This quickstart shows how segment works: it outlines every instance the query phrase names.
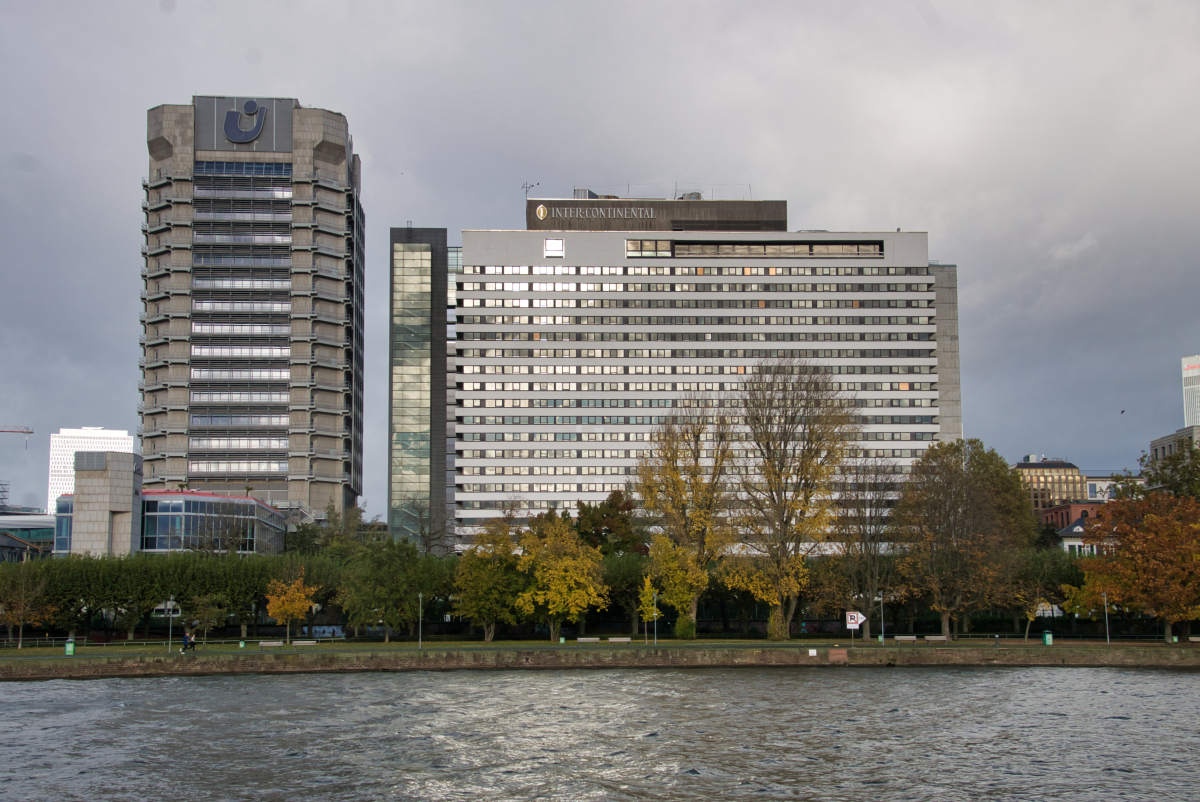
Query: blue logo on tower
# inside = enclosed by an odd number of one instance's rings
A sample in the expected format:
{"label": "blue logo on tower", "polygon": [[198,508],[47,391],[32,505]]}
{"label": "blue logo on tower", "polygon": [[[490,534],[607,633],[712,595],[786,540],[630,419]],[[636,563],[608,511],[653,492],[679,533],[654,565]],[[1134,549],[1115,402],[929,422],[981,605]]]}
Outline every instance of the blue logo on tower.
{"label": "blue logo on tower", "polygon": [[267,109],[258,105],[255,100],[247,100],[243,106],[243,112],[248,116],[254,119],[254,126],[248,130],[243,130],[240,125],[240,112],[235,109],[226,112],[224,123],[224,134],[229,141],[240,144],[252,142],[261,134],[267,114]]}

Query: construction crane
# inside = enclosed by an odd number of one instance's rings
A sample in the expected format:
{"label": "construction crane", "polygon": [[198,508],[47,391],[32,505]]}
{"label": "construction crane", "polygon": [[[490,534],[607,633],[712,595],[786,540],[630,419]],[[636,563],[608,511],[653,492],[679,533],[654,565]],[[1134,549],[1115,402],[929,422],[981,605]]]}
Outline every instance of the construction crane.
{"label": "construction crane", "polygon": [[28,435],[35,433],[32,428],[21,426],[0,426],[0,433],[14,433],[26,435],[25,445],[26,451],[28,448]]}

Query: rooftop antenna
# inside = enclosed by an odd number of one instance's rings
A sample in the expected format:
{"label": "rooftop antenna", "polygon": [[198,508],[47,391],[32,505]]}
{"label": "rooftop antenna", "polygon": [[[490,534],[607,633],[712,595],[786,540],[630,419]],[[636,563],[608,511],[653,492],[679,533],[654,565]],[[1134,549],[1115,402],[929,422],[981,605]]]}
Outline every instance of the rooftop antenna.
{"label": "rooftop antenna", "polygon": [[523,184],[522,188],[525,192],[525,196],[528,200],[529,191],[534,188],[540,185],[540,182],[535,183],[531,184],[527,182]]}

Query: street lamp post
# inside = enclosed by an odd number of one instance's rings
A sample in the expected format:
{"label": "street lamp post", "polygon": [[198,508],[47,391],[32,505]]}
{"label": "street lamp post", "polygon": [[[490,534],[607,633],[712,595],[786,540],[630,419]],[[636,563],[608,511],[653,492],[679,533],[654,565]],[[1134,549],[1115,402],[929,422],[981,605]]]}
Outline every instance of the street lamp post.
{"label": "street lamp post", "polygon": [[1111,646],[1110,632],[1109,627],[1109,619],[1107,605],[1107,595],[1105,590],[1102,594],[1104,602],[1105,611],[1106,633],[1106,645]]}
{"label": "street lamp post", "polygon": [[172,646],[172,640],[173,634],[172,630],[173,622],[172,611],[174,604],[174,599],[173,595],[170,595],[166,606],[169,628],[168,646],[167,653],[170,654]]}
{"label": "street lamp post", "polygon": [[422,650],[423,624],[423,593],[418,593],[419,605],[418,628],[419,637],[418,644],[418,649]]}
{"label": "street lamp post", "polygon": [[653,596],[654,614],[654,645],[657,646],[657,620],[658,616],[657,601],[657,597],[658,593],[656,591]]}

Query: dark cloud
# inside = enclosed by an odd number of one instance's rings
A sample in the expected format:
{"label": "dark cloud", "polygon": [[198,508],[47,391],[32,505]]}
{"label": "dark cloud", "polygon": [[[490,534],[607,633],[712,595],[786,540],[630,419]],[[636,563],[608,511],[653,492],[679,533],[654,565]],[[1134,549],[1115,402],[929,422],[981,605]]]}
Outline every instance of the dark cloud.
{"label": "dark cloud", "polygon": [[48,432],[78,425],[136,428],[141,174],[146,173],[145,109],[160,103],[187,103],[194,92],[290,96],[347,114],[363,162],[368,241],[367,501],[375,514],[386,502],[386,228],[406,222],[460,229],[523,226],[523,182],[541,182],[537,193],[565,196],[578,184],[661,193],[684,187],[789,200],[791,229],[929,230],[932,258],[959,263],[965,429],[1013,459],[1030,452],[1060,455],[1088,468],[1131,467],[1149,439],[1182,426],[1179,357],[1200,351],[1196,225],[1200,7],[1187,2],[1126,5],[1089,2],[933,4],[677,3],[185,3],[166,14],[146,14],[143,5],[27,4],[7,8],[0,36],[6,177],[0,184],[0,232],[6,245],[0,300],[0,423],[34,426],[28,453],[19,437],[0,438],[0,476],[12,480],[14,499],[45,492]]}

